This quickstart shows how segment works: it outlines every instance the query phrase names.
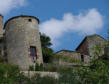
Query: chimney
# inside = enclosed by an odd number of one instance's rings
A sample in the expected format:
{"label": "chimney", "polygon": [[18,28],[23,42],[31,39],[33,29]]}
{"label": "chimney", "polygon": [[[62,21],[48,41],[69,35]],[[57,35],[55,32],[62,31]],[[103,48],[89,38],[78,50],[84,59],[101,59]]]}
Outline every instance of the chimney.
{"label": "chimney", "polygon": [[0,37],[3,37],[3,17],[0,13]]}

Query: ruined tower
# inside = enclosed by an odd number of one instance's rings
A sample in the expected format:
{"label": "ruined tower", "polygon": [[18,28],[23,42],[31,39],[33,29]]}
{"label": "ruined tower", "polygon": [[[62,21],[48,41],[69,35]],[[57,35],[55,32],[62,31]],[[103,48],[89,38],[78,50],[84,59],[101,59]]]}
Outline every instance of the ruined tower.
{"label": "ruined tower", "polygon": [[3,17],[0,13],[0,37],[3,37]]}
{"label": "ruined tower", "polygon": [[38,27],[39,19],[33,16],[20,15],[22,16],[17,16],[10,19],[6,22],[4,27],[6,31],[5,33],[6,41],[7,51],[8,63],[10,64],[14,64],[19,65],[20,69],[23,70],[27,70],[30,68],[28,67],[35,64],[35,62],[39,63],[43,63],[42,53],[41,46],[39,31]]}
{"label": "ruined tower", "polygon": [[0,61],[4,61],[4,45],[3,32],[3,17],[0,13]]}

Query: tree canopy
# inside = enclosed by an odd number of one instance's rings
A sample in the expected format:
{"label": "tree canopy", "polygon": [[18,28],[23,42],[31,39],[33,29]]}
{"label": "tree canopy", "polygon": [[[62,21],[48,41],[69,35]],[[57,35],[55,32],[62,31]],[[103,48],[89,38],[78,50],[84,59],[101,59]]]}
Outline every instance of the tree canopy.
{"label": "tree canopy", "polygon": [[45,63],[51,63],[52,60],[54,55],[54,51],[49,47],[52,45],[50,37],[45,35],[46,34],[42,34],[40,33],[41,44],[42,48],[43,60]]}

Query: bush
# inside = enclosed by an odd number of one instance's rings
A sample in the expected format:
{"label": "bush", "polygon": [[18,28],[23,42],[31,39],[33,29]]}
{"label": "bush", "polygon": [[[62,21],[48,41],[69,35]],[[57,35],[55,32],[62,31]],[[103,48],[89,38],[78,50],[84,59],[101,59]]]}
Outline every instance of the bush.
{"label": "bush", "polygon": [[45,68],[44,66],[44,71],[55,72],[57,71],[57,66],[53,64],[48,64]]}
{"label": "bush", "polygon": [[5,64],[0,63],[0,84],[7,84],[5,83],[9,84],[21,82],[25,81],[23,79],[27,78],[22,74],[24,73],[21,73],[19,67],[15,65],[11,65],[7,64],[3,63]]}
{"label": "bush", "polygon": [[35,71],[43,71],[44,67],[43,69],[43,64],[42,63],[40,64],[36,62],[35,67]]}
{"label": "bush", "polygon": [[35,70],[33,65],[29,66],[29,71],[34,71]]}

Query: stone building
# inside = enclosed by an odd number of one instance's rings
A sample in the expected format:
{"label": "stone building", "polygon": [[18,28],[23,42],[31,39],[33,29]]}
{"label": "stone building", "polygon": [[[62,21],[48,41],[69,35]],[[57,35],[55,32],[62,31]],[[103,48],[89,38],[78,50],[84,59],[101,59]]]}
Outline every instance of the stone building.
{"label": "stone building", "polygon": [[78,52],[69,50],[62,50],[55,53],[59,56],[60,56],[59,61],[58,59],[58,64],[63,65],[77,65],[78,63],[78,65],[82,63],[87,64],[89,63],[90,59],[90,57],[88,55],[82,54]]}
{"label": "stone building", "polygon": [[[68,66],[68,61],[67,63],[64,59],[63,61],[63,56],[65,59],[74,60],[72,59],[77,60],[78,60],[85,63],[85,64],[89,64],[90,60],[92,59],[95,54],[94,52],[96,51],[96,47],[99,46],[101,50],[101,54],[100,52],[101,56],[104,55],[104,47],[107,41],[102,37],[96,34],[92,34],[94,35],[86,36],[80,44],[76,49],[76,51],[66,50],[61,50],[55,53],[58,55],[61,55],[61,58],[59,58],[58,63],[61,64],[67,64]],[[73,62],[75,63],[70,63],[73,65],[78,63]]]}
{"label": "stone building", "polygon": [[[32,16],[20,15],[22,16],[18,16],[10,18],[4,25],[4,27],[3,26],[3,19],[1,15],[0,18],[0,35],[4,40],[0,43],[0,47],[2,48],[1,45],[4,45],[2,50],[1,48],[1,51],[4,51],[3,56],[7,56],[5,57],[8,63],[11,64],[19,65],[20,69],[23,70],[28,70],[29,68],[29,66],[34,66],[36,61],[40,64],[41,63],[43,63],[43,59],[42,54],[40,38],[38,26],[39,22],[39,19],[33,16]],[[3,27],[5,31],[3,38],[2,36],[3,35],[1,31],[3,30]]]}
{"label": "stone building", "polygon": [[88,56],[93,57],[94,56],[94,52],[95,52],[97,46],[101,47],[101,53],[102,51],[101,55],[105,54],[104,53],[104,47],[107,41],[102,37],[100,35],[94,34],[92,35],[86,36],[80,44],[76,49],[76,51],[82,53],[80,54],[90,55]]}

